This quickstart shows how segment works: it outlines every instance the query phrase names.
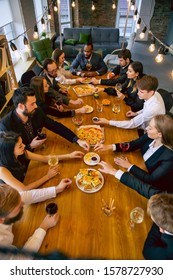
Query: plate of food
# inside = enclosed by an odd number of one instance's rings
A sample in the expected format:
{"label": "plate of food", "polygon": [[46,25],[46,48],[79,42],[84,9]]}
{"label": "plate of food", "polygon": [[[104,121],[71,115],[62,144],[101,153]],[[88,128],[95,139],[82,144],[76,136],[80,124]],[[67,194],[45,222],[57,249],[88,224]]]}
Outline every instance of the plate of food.
{"label": "plate of food", "polygon": [[103,143],[104,141],[104,128],[103,128],[98,125],[86,125],[84,126],[80,126],[77,130],[77,134],[78,138],[82,140],[86,140],[90,145],[91,146],[93,146],[97,144],[98,143]]}
{"label": "plate of food", "polygon": [[91,78],[87,78],[89,77],[85,78],[84,78],[81,83],[83,84],[87,84],[91,83]]}
{"label": "plate of food", "polygon": [[104,106],[109,106],[111,102],[110,101],[109,99],[104,99],[103,98],[102,103]]}
{"label": "plate of food", "polygon": [[83,159],[86,164],[92,166],[97,165],[100,161],[100,157],[97,153],[91,152],[90,152],[86,154],[85,155]]}
{"label": "plate of food", "polygon": [[86,105],[87,106],[83,106],[87,108],[87,111],[84,113],[88,114],[92,112],[94,111],[92,110],[94,110],[92,106]]}
{"label": "plate of food", "polygon": [[92,85],[85,84],[81,85],[77,85],[73,87],[74,92],[75,92],[78,97],[82,97],[86,96],[93,95],[95,91],[95,87]]}
{"label": "plate of food", "polygon": [[78,188],[82,191],[86,193],[94,193],[100,190],[103,186],[104,182],[104,178],[103,176],[98,170],[94,169],[80,169],[80,170],[76,177],[76,184]]}

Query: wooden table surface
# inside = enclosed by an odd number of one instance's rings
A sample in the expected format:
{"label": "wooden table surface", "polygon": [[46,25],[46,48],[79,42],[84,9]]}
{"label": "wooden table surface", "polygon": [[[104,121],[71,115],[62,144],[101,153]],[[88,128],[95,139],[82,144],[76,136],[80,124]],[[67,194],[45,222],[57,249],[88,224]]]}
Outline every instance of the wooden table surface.
{"label": "wooden table surface", "polygon": [[[76,185],[74,176],[78,173],[80,168],[90,168],[81,160],[71,160],[60,162],[60,175],[59,175],[45,183],[43,187],[57,185],[61,178],[70,177],[73,181],[72,186],[59,195],[54,199],[58,204],[60,216],[60,220],[57,226],[48,231],[40,250],[41,254],[59,250],[66,254],[72,258],[117,259],[121,260],[126,259],[143,259],[142,250],[147,234],[151,225],[151,221],[146,212],[147,200],[134,191],[122,184],[112,176],[104,174],[104,184],[102,189],[95,193],[85,193],[78,189]],[[14,231],[15,235],[14,244],[21,247],[32,234],[41,222],[45,215],[45,202],[35,204],[25,207],[23,219],[14,226]],[[122,120],[126,119],[125,113],[130,109],[123,102],[112,96],[107,96],[106,92],[100,92],[99,102],[104,98],[108,98],[111,102],[111,106],[105,106],[102,113],[96,112],[96,103],[93,96],[83,97],[84,103],[90,105],[95,109],[92,113],[84,115],[83,125],[87,125],[92,124],[92,116],[105,117],[108,119],[113,119]],[[57,154],[68,153],[77,150],[84,150],[77,145],[70,143],[54,133],[47,131],[48,137],[45,150],[37,149],[36,153],[48,154],[52,153]],[[132,140],[138,137],[137,131],[134,129],[128,130],[107,126],[104,130],[106,144]],[[25,183],[29,183],[45,174],[47,167],[45,163],[31,162],[25,179]],[[144,220],[141,224],[137,224],[132,231],[129,226],[129,216],[131,209],[138,206],[143,207],[145,214]],[[109,203],[110,198],[114,199],[116,208],[111,216],[107,217],[102,211],[102,199]],[[143,168],[146,168],[139,151],[127,154],[129,161]],[[115,154],[111,152],[99,152],[101,159],[112,164]],[[64,118],[58,120],[75,132],[76,128],[72,122],[71,118]],[[119,102],[121,106],[121,112],[117,114],[112,113],[112,103]],[[76,98],[72,85],[69,90],[71,97]],[[93,168],[98,169],[98,165]],[[90,151],[94,150],[91,147]]]}

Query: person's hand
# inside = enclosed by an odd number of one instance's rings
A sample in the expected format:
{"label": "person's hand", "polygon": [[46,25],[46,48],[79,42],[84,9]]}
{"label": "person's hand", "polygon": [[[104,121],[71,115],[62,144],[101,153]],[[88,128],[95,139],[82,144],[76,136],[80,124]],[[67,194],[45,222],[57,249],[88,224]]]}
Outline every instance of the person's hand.
{"label": "person's hand", "polygon": [[94,77],[98,75],[96,71],[89,71],[91,72],[86,72],[85,76],[86,75],[88,77]]}
{"label": "person's hand", "polygon": [[76,100],[70,100],[69,104],[70,103],[74,105],[80,105],[84,104],[84,103],[83,99],[79,98]]}
{"label": "person's hand", "polygon": [[37,135],[35,138],[34,137],[30,144],[31,149],[37,148],[38,147],[43,144],[46,140],[47,138],[39,140]]}
{"label": "person's hand", "polygon": [[114,158],[115,165],[116,164],[124,168],[128,169],[132,164],[128,161],[127,157],[125,158],[119,157],[118,157]]}
{"label": "person's hand", "polygon": [[67,95],[68,94],[68,90],[63,88],[61,88],[60,91],[62,94]]}
{"label": "person's hand", "polygon": [[107,79],[111,79],[116,75],[112,72],[108,72],[107,75]]}
{"label": "person's hand", "polygon": [[110,145],[109,145],[97,143],[94,147],[94,151],[104,151],[113,150],[112,147],[111,143]]}
{"label": "person's hand", "polygon": [[96,121],[93,120],[93,123],[98,124],[109,124],[109,120],[108,120],[105,118],[100,118]]}
{"label": "person's hand", "polygon": [[51,228],[57,225],[58,221],[59,221],[59,217],[60,217],[58,213],[57,213],[53,215],[46,215],[40,226],[40,228],[44,229],[46,231],[50,228]]}
{"label": "person's hand", "polygon": [[64,111],[64,107],[61,105],[59,105],[55,103],[54,106],[58,111],[63,112]]}
{"label": "person's hand", "polygon": [[58,173],[59,175],[59,169],[57,164],[56,166],[52,167],[49,168],[47,173],[48,179],[55,177]]}
{"label": "person's hand", "polygon": [[99,165],[103,168],[102,169],[100,168],[98,169],[100,172],[112,175],[116,175],[115,174],[117,171],[112,165],[103,161],[102,161],[99,163],[97,164]]}
{"label": "person's hand", "polygon": [[86,78],[77,78],[76,81],[77,82],[83,83],[84,82]]}
{"label": "person's hand", "polygon": [[74,158],[82,158],[84,155],[84,153],[80,151],[75,151],[71,153],[70,152],[69,157],[73,159]]}
{"label": "person's hand", "polygon": [[95,78],[92,78],[91,81],[91,83],[95,85],[99,84],[99,80]]}
{"label": "person's hand", "polygon": [[89,106],[87,105],[80,108],[76,109],[75,108],[75,113],[78,114],[80,113],[83,114],[87,112]]}
{"label": "person's hand", "polygon": [[61,180],[59,184],[55,187],[56,191],[56,194],[59,193],[63,192],[65,188],[67,188],[72,184],[72,180],[68,178],[65,178]]}
{"label": "person's hand", "polygon": [[125,97],[125,95],[118,90],[116,89],[117,96],[122,99],[126,98]]}
{"label": "person's hand", "polygon": [[127,111],[129,112],[126,112],[126,116],[129,117],[133,117],[137,115],[137,113],[131,111]]}
{"label": "person's hand", "polygon": [[90,145],[84,140],[78,139],[77,141],[78,145],[84,149],[84,150],[89,151],[90,147]]}

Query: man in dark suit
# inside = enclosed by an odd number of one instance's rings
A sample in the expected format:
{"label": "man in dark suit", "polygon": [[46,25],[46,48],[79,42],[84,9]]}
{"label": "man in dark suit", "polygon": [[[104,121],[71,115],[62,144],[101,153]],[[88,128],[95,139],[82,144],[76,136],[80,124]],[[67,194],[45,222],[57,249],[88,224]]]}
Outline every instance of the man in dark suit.
{"label": "man in dark suit", "polygon": [[92,77],[105,74],[107,71],[107,67],[102,58],[100,54],[93,52],[93,45],[90,43],[86,43],[88,44],[85,44],[83,53],[79,53],[71,65],[70,70],[72,73],[72,74],[84,77]]}
{"label": "man in dark suit", "polygon": [[148,203],[147,210],[152,219],[154,223],[151,228],[144,245],[143,252],[145,259],[152,260],[173,260],[173,194],[156,194],[149,199]]}
{"label": "man in dark suit", "polygon": [[39,146],[44,143],[46,139],[39,140],[38,135],[37,137],[38,130],[44,127],[53,132],[58,134],[72,143],[76,143],[80,146],[89,151],[89,144],[85,141],[80,140],[72,131],[65,126],[59,122],[55,121],[44,114],[41,108],[37,107],[36,103],[36,99],[34,90],[28,87],[22,87],[15,90],[13,96],[13,101],[15,109],[10,112],[0,120],[0,131],[12,131],[16,132],[20,134],[23,142],[28,150],[31,150]]}
{"label": "man in dark suit", "polygon": [[43,71],[41,74],[46,80],[49,86],[49,89],[47,95],[50,99],[57,100],[58,103],[61,104],[70,105],[68,104],[77,105],[81,105],[84,103],[82,99],[80,98],[74,100],[68,97],[67,92],[68,94],[67,90],[64,90],[60,88],[57,81],[56,82],[57,72],[58,69],[56,64],[54,61],[54,60],[48,58],[48,59],[45,60],[43,64]]}

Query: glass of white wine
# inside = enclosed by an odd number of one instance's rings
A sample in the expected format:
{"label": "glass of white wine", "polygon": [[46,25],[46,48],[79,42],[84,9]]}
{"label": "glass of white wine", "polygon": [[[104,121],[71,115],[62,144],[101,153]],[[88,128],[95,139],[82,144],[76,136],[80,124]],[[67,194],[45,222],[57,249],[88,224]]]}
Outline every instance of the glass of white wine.
{"label": "glass of white wine", "polygon": [[113,104],[112,111],[116,114],[118,114],[120,111],[120,104]]}
{"label": "glass of white wine", "polygon": [[57,155],[51,154],[50,156],[49,154],[48,163],[50,167],[53,167],[59,164],[59,160]]}
{"label": "glass of white wine", "polygon": [[122,84],[121,83],[117,83],[115,86],[115,90],[121,91],[122,89]]}
{"label": "glass of white wine", "polygon": [[135,225],[135,224],[139,224],[143,222],[144,218],[144,211],[143,209],[139,207],[135,207],[135,208],[131,210],[130,215],[130,228],[133,229],[134,229]]}

